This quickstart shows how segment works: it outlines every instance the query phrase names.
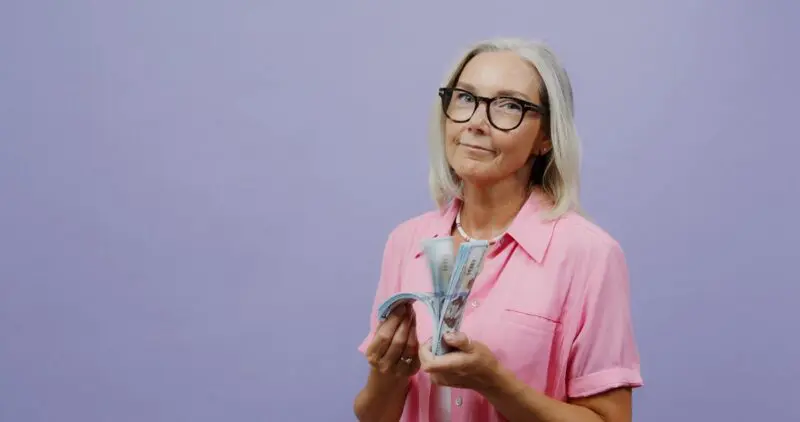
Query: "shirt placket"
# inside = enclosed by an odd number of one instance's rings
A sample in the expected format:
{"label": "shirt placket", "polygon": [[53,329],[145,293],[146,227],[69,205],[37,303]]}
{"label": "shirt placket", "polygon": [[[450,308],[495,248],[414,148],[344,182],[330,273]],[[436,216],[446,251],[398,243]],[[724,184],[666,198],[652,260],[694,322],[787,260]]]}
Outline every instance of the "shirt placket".
{"label": "shirt placket", "polygon": [[469,390],[457,388],[451,388],[451,422],[461,422],[469,419],[464,416],[468,413],[464,412],[468,398]]}

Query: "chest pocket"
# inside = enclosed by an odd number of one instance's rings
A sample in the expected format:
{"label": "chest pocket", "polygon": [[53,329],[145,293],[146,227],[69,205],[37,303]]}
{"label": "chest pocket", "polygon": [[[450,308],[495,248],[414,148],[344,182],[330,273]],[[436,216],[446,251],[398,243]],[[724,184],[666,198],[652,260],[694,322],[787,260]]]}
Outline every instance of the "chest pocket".
{"label": "chest pocket", "polygon": [[552,384],[552,378],[557,372],[557,348],[561,334],[560,312],[552,304],[559,300],[547,293],[547,289],[518,288],[513,290],[514,294],[503,295],[502,305],[494,307],[494,314],[491,319],[497,322],[483,331],[488,344],[502,365],[514,372],[517,377],[539,391],[546,391]]}

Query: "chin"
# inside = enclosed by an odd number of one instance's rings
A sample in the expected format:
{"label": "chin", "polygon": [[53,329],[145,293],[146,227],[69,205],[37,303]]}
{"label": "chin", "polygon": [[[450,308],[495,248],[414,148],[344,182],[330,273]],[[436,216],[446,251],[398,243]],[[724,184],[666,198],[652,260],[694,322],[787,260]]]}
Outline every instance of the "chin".
{"label": "chin", "polygon": [[468,166],[462,166],[454,168],[456,175],[462,180],[469,183],[479,185],[491,184],[496,178],[496,176],[486,169],[480,168],[482,166],[470,165]]}

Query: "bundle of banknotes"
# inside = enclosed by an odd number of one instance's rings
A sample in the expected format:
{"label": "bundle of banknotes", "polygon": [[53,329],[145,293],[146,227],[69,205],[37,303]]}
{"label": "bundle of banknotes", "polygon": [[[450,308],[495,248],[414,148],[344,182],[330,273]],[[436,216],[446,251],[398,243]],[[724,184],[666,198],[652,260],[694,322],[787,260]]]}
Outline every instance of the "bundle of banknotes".
{"label": "bundle of banknotes", "polygon": [[489,245],[487,241],[472,241],[463,243],[459,246],[458,253],[454,256],[454,246],[452,236],[423,240],[423,250],[431,273],[433,292],[403,292],[392,295],[379,306],[377,318],[381,321],[385,320],[395,307],[416,301],[420,301],[426,304],[433,317],[434,326],[431,342],[431,348],[434,355],[442,355],[452,350],[441,339],[446,333],[459,330],[468,298],[475,280],[482,269],[485,255]]}

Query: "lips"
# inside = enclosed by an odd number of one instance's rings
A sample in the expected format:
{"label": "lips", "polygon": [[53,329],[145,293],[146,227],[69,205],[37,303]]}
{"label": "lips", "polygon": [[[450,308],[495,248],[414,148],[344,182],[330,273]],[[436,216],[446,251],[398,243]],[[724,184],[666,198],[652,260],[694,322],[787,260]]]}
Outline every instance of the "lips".
{"label": "lips", "polygon": [[468,148],[486,152],[493,153],[494,153],[494,150],[482,147],[477,145],[469,144],[461,142],[460,145]]}

